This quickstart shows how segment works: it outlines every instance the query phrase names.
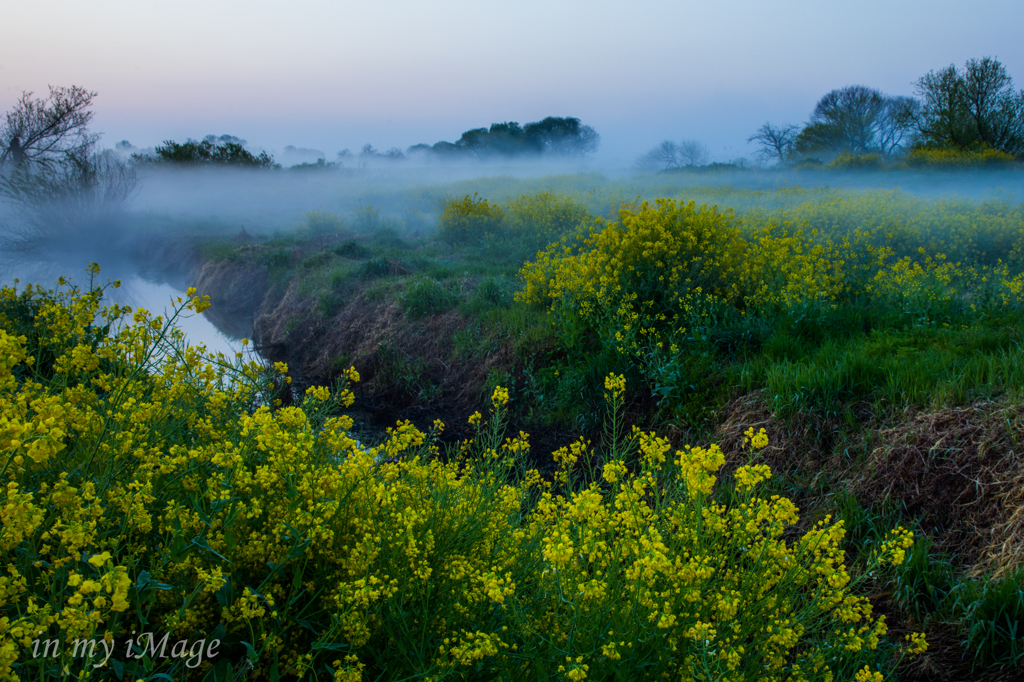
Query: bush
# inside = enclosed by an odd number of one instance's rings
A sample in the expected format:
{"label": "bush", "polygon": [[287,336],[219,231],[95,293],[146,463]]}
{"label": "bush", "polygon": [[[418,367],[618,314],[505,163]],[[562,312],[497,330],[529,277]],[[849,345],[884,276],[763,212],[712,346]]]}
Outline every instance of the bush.
{"label": "bush", "polygon": [[882,166],[882,157],[878,154],[863,154],[841,153],[826,166],[832,169],[855,170],[879,170]]}
{"label": "bush", "polygon": [[447,311],[457,306],[460,299],[458,292],[432,278],[426,277],[408,283],[398,299],[400,304],[409,316],[413,318],[420,318],[430,315],[436,315]]}
{"label": "bush", "polygon": [[524,195],[506,202],[504,213],[504,233],[495,237],[493,246],[498,249],[513,249],[527,257],[531,257],[551,243],[573,238],[583,233],[593,221],[593,216],[585,207],[569,198],[546,192],[535,195]]}
{"label": "bush", "polygon": [[331,249],[338,256],[355,260],[363,260],[369,257],[371,254],[370,250],[366,248],[354,240],[349,240]]}
{"label": "bush", "polygon": [[321,211],[310,211],[305,214],[304,219],[304,225],[300,228],[299,233],[302,237],[308,238],[335,234],[345,229],[345,224],[341,216],[331,212]]}
{"label": "bush", "polygon": [[479,244],[487,235],[500,236],[504,235],[504,212],[499,206],[479,197],[474,193],[473,197],[467,196],[460,200],[446,200],[443,212],[438,218],[437,239],[454,245]]}
{"label": "bush", "polygon": [[976,150],[962,150],[954,148],[918,148],[910,151],[904,158],[906,165],[912,168],[939,169],[988,168],[1009,168],[1015,164],[1016,159],[1013,155],[991,148],[983,148]]}
{"label": "bush", "polygon": [[[620,434],[622,377],[609,377],[611,450],[599,457],[582,440],[553,454],[558,466],[553,482],[524,467],[528,436],[502,440],[508,391],[494,389],[492,418],[469,417],[477,436],[441,456],[434,437],[404,422],[389,430],[382,445],[366,450],[347,435],[352,419],[328,415],[352,400],[348,389],[309,388],[298,406],[276,408],[270,393],[283,377],[186,347],[173,321],[186,310],[201,312],[208,303],[191,296],[166,319],[99,306],[101,291],[0,291],[0,407],[4,416],[0,546],[7,561],[0,600],[0,674],[42,678],[50,665],[73,677],[94,671],[92,658],[59,647],[53,658],[33,656],[33,642],[103,639],[117,643],[104,677],[228,678],[236,661],[258,680],[312,675],[346,679],[395,679],[438,674],[484,679],[531,678],[606,679],[640,670],[650,677],[759,679],[800,669],[804,679],[881,679],[877,667],[891,665],[884,626],[844,565],[842,524],[823,520],[791,539],[797,508],[787,499],[758,492],[770,472],[764,465],[741,467],[724,505],[711,498],[722,456],[717,447],[676,450],[652,433]],[[897,528],[870,559],[865,572],[903,560],[911,535]],[[213,656],[178,646],[217,640]],[[169,634],[173,655],[159,656],[161,632]],[[31,339],[6,332],[27,325],[39,330]],[[132,658],[122,654],[129,637],[136,644]],[[46,367],[28,358],[54,358]],[[749,432],[756,447],[767,439]]]}
{"label": "bush", "polygon": [[528,302],[559,300],[581,310],[586,315],[593,313],[600,315],[619,310],[634,312],[640,307],[652,309],[656,315],[682,306],[692,291],[732,300],[738,296],[739,274],[745,243],[732,223],[731,212],[721,212],[713,208],[659,198],[653,207],[645,201],[638,206],[628,205],[619,210],[619,222],[603,224],[603,228],[583,240],[582,252],[575,255],[566,247],[553,246],[538,255],[537,260],[522,267],[526,286],[519,298]]}

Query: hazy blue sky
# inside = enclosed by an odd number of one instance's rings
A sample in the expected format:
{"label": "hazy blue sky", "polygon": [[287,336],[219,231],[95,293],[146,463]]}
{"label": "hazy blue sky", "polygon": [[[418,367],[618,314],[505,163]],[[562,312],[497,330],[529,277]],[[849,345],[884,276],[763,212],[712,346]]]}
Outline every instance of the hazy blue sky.
{"label": "hazy blue sky", "polygon": [[832,88],[861,83],[891,94],[913,94],[912,82],[930,70],[984,55],[1000,58],[1020,87],[1024,86],[1024,0],[867,0],[835,2],[824,0],[721,0],[717,2],[569,0],[522,0],[511,4],[459,0],[412,1],[264,0],[0,0],[0,111],[8,109],[23,89],[45,94],[47,85],[81,85],[97,91],[94,126],[108,146],[124,138],[139,146],[229,132],[275,152],[289,144],[323,149],[328,155],[369,142],[380,148],[456,139],[466,129],[512,119],[524,123],[549,115],[578,117],[601,132],[605,158],[626,161],[664,138],[693,138],[705,142],[719,161],[753,152],[745,140],[763,121],[803,123],[819,97]]}

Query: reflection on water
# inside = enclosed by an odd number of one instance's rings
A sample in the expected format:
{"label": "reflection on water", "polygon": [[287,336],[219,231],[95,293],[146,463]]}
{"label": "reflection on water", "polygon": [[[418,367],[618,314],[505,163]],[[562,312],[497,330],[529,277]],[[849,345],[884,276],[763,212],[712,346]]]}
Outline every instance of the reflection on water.
{"label": "reflection on water", "polygon": [[[153,314],[169,314],[173,302],[179,297],[184,297],[185,292],[176,289],[167,284],[158,284],[136,277],[127,281],[122,280],[122,288],[108,290],[111,301],[130,305],[135,308],[143,307]],[[195,314],[190,311],[185,311],[177,318],[177,325],[185,334],[190,345],[205,344],[208,351],[215,352],[219,351],[231,358],[235,352],[243,351],[240,339],[230,337],[215,327],[210,321],[206,314]],[[128,295],[122,300],[118,300],[118,295],[122,290]]]}
{"label": "reflection on water", "polygon": [[[170,312],[176,298],[185,296],[185,292],[168,284],[152,282],[141,277],[130,266],[119,267],[104,267],[95,281],[101,284],[120,279],[121,288],[106,288],[104,301],[109,304],[115,303],[144,308],[154,315],[164,315]],[[60,262],[26,261],[8,262],[0,266],[0,285],[11,286],[16,278],[20,281],[19,288],[31,283],[54,289],[57,279],[62,275],[84,290],[88,283],[88,277],[83,266],[70,268]],[[242,350],[240,339],[229,337],[212,324],[205,314],[199,315],[186,311],[178,320],[178,325],[191,345],[205,344],[209,351],[223,353],[229,357]]]}

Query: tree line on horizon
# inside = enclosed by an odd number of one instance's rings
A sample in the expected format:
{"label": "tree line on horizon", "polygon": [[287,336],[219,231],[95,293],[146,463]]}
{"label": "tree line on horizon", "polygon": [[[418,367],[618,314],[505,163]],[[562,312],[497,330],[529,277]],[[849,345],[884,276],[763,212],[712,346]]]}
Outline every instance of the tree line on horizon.
{"label": "tree line on horizon", "polygon": [[[785,167],[811,167],[828,163],[838,166],[866,166],[934,153],[962,161],[973,156],[1002,164],[1024,159],[1024,90],[1017,91],[1004,65],[994,58],[969,59],[962,69],[953,65],[931,72],[914,82],[916,96],[889,96],[874,88],[855,84],[827,92],[818,102],[804,125],[764,123],[747,141],[757,143],[759,161]],[[705,145],[695,140],[664,140],[635,159],[635,167],[652,173],[704,167],[710,155]],[[740,162],[710,165],[736,169]]]}
{"label": "tree line on horizon", "polygon": [[[440,141],[432,145],[416,143],[403,152],[398,146],[380,153],[371,143],[364,145],[357,156],[347,149],[338,152],[336,161],[328,162],[324,157],[312,163],[301,163],[289,168],[299,170],[339,168],[349,163],[364,164],[372,160],[401,161],[411,156],[422,155],[443,159],[485,159],[499,157],[565,157],[582,156],[595,152],[601,138],[594,129],[574,117],[547,117],[543,120],[524,125],[511,121],[465,131],[456,142]],[[169,139],[149,152],[139,150],[126,141],[118,142],[117,149],[139,165],[159,165],[163,164],[227,166],[268,169],[278,169],[282,167],[265,151],[256,154],[245,148],[246,141],[231,135],[208,135],[200,141],[189,139],[182,144]]]}
{"label": "tree line on horizon", "polygon": [[[1005,67],[995,58],[969,59],[962,69],[952,65],[929,73],[915,82],[915,96],[891,96],[861,84],[834,89],[819,100],[805,125],[764,123],[747,141],[758,143],[760,159],[783,166],[812,165],[848,156],[894,160],[914,150],[951,150],[961,153],[988,152],[1009,160],[1024,158],[1024,90],[1017,91]],[[225,166],[260,169],[282,168],[268,152],[250,152],[244,140],[227,134],[179,143],[171,140],[144,152],[123,141],[113,150],[97,151],[98,135],[90,132],[91,102],[97,93],[78,86],[51,87],[48,98],[34,98],[26,91],[0,122],[0,194],[24,203],[27,193],[42,196],[62,186],[73,187],[78,194],[104,185],[106,194],[128,195],[134,186],[133,167],[141,165]],[[334,162],[299,163],[294,169],[340,168],[351,162],[364,165],[372,160],[397,161],[418,155],[442,159],[483,159],[525,157],[580,157],[596,152],[601,136],[577,117],[550,117],[523,125],[511,120],[465,131],[457,141],[414,145],[403,151],[396,147],[381,153],[368,143],[357,156],[344,149]],[[652,171],[704,166],[710,155],[706,146],[695,140],[664,141],[637,159],[637,166]]]}
{"label": "tree line on horizon", "polygon": [[409,147],[408,154],[427,153],[442,157],[466,157],[485,158],[499,156],[513,157],[518,156],[580,156],[595,152],[600,142],[600,136],[591,126],[585,125],[576,117],[549,117],[539,121],[521,125],[514,121],[493,124],[488,128],[478,128],[465,131],[457,142],[439,141],[433,145],[419,144]]}
{"label": "tree line on horizon", "polygon": [[887,95],[874,88],[857,85],[832,90],[818,101],[807,123],[802,126],[765,123],[747,141],[760,144],[759,153],[764,160],[787,163],[831,160],[842,155],[873,155],[890,160],[913,150],[950,150],[963,153],[993,151],[1019,160],[1024,157],[1024,90],[1017,91],[1004,65],[993,57],[967,60],[962,70],[953,65],[929,72],[914,83],[916,97]]}

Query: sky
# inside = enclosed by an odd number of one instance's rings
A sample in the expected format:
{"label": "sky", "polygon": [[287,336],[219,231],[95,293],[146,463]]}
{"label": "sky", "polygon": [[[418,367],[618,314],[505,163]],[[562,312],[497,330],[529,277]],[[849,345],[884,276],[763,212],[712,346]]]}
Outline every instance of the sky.
{"label": "sky", "polygon": [[381,149],[457,139],[464,130],[506,121],[531,122],[550,116],[576,116],[602,134],[600,160],[625,164],[663,139],[702,141],[718,162],[754,155],[747,138],[763,123],[804,123],[819,98],[831,89],[859,83],[892,94],[913,95],[913,82],[931,70],[989,55],[1002,61],[1019,87],[1024,87],[1024,2],[1013,0],[877,0],[725,0],[696,2],[677,0],[522,0],[512,3],[453,0],[416,1],[262,0],[0,0],[0,111],[7,111],[25,89],[44,96],[48,85],[79,85],[97,92],[92,126],[106,147],[124,139],[139,147],[229,133],[280,156],[286,145],[324,150],[329,160],[343,147],[355,151],[368,142]]}

